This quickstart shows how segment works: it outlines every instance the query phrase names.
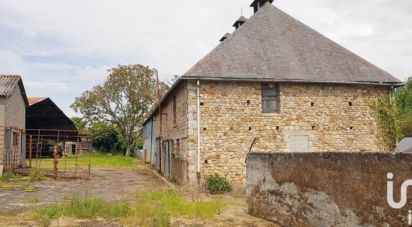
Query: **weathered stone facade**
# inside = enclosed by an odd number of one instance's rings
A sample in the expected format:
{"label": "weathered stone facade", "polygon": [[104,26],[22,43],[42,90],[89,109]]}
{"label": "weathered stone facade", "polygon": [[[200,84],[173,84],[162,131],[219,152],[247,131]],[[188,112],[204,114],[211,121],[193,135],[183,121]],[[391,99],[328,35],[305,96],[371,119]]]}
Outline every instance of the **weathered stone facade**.
{"label": "weathered stone facade", "polygon": [[[290,136],[308,136],[309,152],[348,151],[385,151],[386,149],[379,135],[379,131],[372,111],[370,107],[370,101],[388,92],[387,88],[381,87],[342,85],[284,84],[279,84],[280,94],[280,112],[268,114],[262,112],[261,83],[202,82],[201,87],[201,132],[202,176],[217,173],[227,177],[234,183],[244,185],[246,181],[245,157],[248,152],[290,152]],[[195,143],[190,143],[189,147],[195,146]]]}
{"label": "weathered stone facade", "polygon": [[[348,151],[353,152],[384,151],[388,149],[383,143],[373,113],[369,106],[371,101],[390,91],[387,87],[351,85],[306,84],[286,83],[279,84],[280,98],[280,111],[276,113],[262,113],[262,106],[261,83],[237,82],[222,82],[200,81],[200,117],[201,141],[200,179],[208,175],[217,173],[228,178],[232,183],[242,186],[246,184],[246,173],[245,160],[247,152],[291,152],[291,138],[295,136],[307,137],[308,143],[308,152]],[[185,81],[170,97],[176,96],[177,104],[177,125],[172,125],[172,97],[164,103],[162,109],[163,115],[163,141],[173,140],[174,152],[171,179],[181,183],[196,183],[198,179],[197,168],[197,88],[196,81]]]}
{"label": "weathered stone facade", "polygon": [[[169,177],[171,180],[180,184],[186,184],[188,181],[188,168],[189,162],[193,162],[193,158],[188,153],[188,131],[187,98],[188,91],[187,87],[187,83],[181,83],[164,103],[161,107],[162,117],[162,132],[160,135],[160,125],[159,114],[157,111],[154,116],[154,120],[156,123],[156,138],[162,137],[162,149],[160,161],[160,166],[159,170],[165,175]],[[167,167],[168,155],[165,151],[169,149],[170,151],[170,173],[164,171]],[[174,119],[173,106],[173,99],[175,99],[176,105],[176,119]]]}

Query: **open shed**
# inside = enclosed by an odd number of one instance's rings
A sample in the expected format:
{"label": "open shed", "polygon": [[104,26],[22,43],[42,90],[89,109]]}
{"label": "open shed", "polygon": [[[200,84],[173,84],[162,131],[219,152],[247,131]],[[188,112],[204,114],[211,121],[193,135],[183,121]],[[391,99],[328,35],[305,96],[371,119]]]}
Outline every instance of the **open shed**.
{"label": "open shed", "polygon": [[79,133],[75,125],[55,103],[51,99],[46,97],[42,98],[37,97],[35,98],[28,98],[29,104],[27,108],[26,121],[26,125],[28,148],[27,153],[32,155],[36,158],[47,156],[49,157],[53,155],[54,149],[54,144],[59,144],[59,154],[61,155],[67,151],[72,155],[77,149],[76,144],[84,142],[90,143],[90,141],[82,141],[84,140]]}
{"label": "open shed", "polygon": [[63,130],[68,131],[78,131],[73,123],[64,113],[51,99],[46,97],[47,98],[28,98],[29,104],[27,109],[26,120],[26,128],[31,130],[36,129],[58,130],[63,131]]}

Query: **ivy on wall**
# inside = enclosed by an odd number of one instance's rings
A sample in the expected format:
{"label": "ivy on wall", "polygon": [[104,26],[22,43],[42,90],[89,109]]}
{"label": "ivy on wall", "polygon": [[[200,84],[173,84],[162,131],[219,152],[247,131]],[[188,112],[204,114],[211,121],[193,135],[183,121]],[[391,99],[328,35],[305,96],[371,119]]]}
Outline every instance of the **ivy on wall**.
{"label": "ivy on wall", "polygon": [[401,118],[396,102],[393,101],[393,95],[387,95],[381,97],[373,103],[371,105],[376,117],[378,126],[382,134],[385,144],[389,150],[394,151],[396,150],[397,143],[404,137],[400,126]]}
{"label": "ivy on wall", "polygon": [[377,120],[378,125],[384,138],[384,141],[390,150],[396,150],[397,143],[401,140],[406,137],[412,137],[412,77],[407,80],[404,86],[397,88],[393,94],[387,95],[379,98],[378,100],[371,104],[371,106],[375,113]]}

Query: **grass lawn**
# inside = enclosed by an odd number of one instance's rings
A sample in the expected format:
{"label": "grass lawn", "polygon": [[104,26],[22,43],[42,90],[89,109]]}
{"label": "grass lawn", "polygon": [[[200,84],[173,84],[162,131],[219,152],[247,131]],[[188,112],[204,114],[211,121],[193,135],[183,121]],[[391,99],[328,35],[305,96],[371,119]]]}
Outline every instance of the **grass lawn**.
{"label": "grass lawn", "polygon": [[[82,156],[78,156],[77,160],[77,164],[80,166],[87,167],[89,164],[89,159],[91,162],[91,168],[137,168],[143,165],[143,161],[139,158],[127,157],[120,155],[113,155],[95,152],[90,154],[86,154]],[[37,167],[43,169],[53,169],[53,158],[45,158],[37,161],[32,160],[32,166]],[[63,169],[64,165],[68,168],[73,168],[76,163],[76,157],[63,157],[59,159],[59,169]]]}

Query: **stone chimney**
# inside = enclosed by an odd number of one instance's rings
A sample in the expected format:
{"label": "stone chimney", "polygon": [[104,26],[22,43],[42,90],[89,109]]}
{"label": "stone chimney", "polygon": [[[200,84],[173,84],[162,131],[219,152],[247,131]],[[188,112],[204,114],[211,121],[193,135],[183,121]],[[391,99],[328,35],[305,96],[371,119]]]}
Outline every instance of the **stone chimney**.
{"label": "stone chimney", "polygon": [[244,17],[242,16],[234,23],[233,27],[237,28],[236,29],[236,30],[246,22],[248,20]]}
{"label": "stone chimney", "polygon": [[254,0],[252,4],[249,6],[254,8],[254,12],[256,13],[259,9],[260,8],[264,5],[269,2],[269,3],[273,3],[274,0]]}

